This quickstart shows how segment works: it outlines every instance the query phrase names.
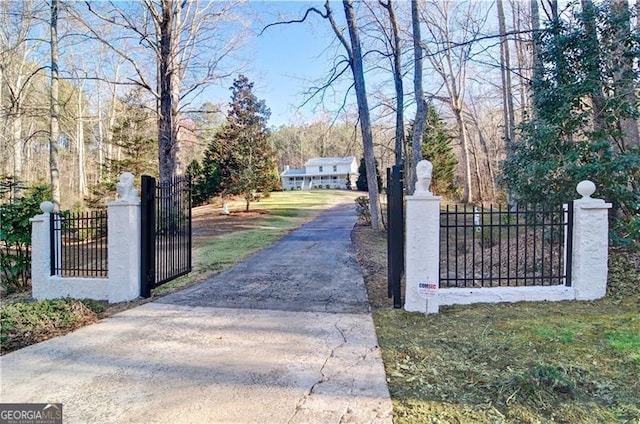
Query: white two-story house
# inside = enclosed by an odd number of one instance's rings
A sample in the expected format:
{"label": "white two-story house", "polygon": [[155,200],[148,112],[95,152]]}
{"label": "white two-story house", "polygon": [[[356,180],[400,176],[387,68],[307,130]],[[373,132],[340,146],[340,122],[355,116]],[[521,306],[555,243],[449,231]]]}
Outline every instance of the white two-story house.
{"label": "white two-story house", "polygon": [[358,177],[358,164],[355,157],[349,156],[347,157],[337,157],[315,158],[309,159],[305,164],[304,169],[290,169],[287,165],[281,175],[281,179],[283,190],[337,189],[355,189],[355,184]]}

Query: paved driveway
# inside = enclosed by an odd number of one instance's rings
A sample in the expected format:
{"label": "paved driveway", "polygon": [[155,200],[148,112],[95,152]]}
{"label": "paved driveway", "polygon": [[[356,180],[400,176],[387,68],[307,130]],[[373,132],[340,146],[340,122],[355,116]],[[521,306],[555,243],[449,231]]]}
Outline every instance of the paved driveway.
{"label": "paved driveway", "polygon": [[162,298],[158,302],[192,306],[223,307],[293,311],[368,313],[369,309],[362,275],[356,262],[350,240],[350,232],[356,220],[354,207],[350,204],[340,204],[323,213],[312,221],[295,230],[284,238],[225,272],[201,284]]}
{"label": "paved driveway", "polygon": [[63,402],[64,423],[391,423],[391,405],[383,367],[361,275],[354,261],[348,235],[355,220],[353,205],[337,205],[275,244],[228,271],[204,283],[119,314],[65,336],[53,339],[0,357],[0,393],[2,402]]}

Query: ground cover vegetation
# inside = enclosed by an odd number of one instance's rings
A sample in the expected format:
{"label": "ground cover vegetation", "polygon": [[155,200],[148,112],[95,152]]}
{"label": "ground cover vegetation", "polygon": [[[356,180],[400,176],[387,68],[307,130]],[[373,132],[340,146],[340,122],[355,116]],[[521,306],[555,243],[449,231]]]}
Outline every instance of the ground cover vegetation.
{"label": "ground cover vegetation", "polygon": [[[221,272],[277,240],[294,228],[311,219],[325,208],[345,199],[350,201],[356,197],[355,192],[322,190],[303,192],[277,192],[260,200],[259,207],[249,212],[244,212],[244,199],[238,196],[229,200],[230,215],[221,214],[221,202],[193,208],[193,235],[194,239],[193,272],[153,290],[151,298],[122,304],[108,305],[103,302],[67,299],[44,301],[33,301],[30,297],[30,286],[28,280],[20,280],[19,284],[6,286],[12,288],[11,293],[5,289],[2,293],[0,311],[0,351],[4,353],[66,333],[127,308],[133,307],[158,297],[203,281]],[[31,200],[27,216],[32,216],[39,212],[38,201]],[[18,234],[29,234],[28,228]],[[36,199],[43,195],[34,195]],[[24,201],[33,197],[27,196]]]}
{"label": "ground cover vegetation", "polygon": [[394,423],[438,423],[442,422],[507,423],[634,423],[640,419],[639,379],[640,365],[640,254],[616,249],[610,254],[608,292],[606,299],[592,302],[543,302],[442,307],[439,314],[428,316],[391,309],[386,286],[386,235],[361,224],[353,230],[352,239],[364,276],[394,407]]}

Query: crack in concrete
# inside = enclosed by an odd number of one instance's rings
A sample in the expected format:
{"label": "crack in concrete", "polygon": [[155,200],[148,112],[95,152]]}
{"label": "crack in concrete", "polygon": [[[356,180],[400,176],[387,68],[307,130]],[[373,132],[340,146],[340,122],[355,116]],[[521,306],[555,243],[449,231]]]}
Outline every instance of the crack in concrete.
{"label": "crack in concrete", "polygon": [[[324,371],[330,359],[335,357],[335,351],[348,343],[345,333],[338,326],[338,322],[333,326],[341,336],[343,341],[337,345],[333,347],[325,359],[320,369],[320,378],[312,384],[308,391],[300,397],[292,414],[287,421],[287,424],[291,423],[296,416],[302,409],[303,406],[306,402],[313,394],[317,386],[329,380],[325,375]],[[342,419],[346,413],[346,412],[341,415],[339,422],[342,422]]]}

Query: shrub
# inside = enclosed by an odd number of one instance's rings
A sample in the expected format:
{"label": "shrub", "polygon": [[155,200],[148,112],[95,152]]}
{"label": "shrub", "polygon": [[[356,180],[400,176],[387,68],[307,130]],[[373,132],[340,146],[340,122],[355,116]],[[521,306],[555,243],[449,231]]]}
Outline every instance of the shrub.
{"label": "shrub", "polygon": [[29,219],[40,213],[39,204],[51,195],[47,185],[37,185],[27,190],[25,197],[16,199],[11,203],[0,206],[0,290],[4,295],[25,290],[29,287],[31,260],[30,256],[31,236],[31,224]]}
{"label": "shrub", "polygon": [[371,224],[371,216],[369,206],[369,198],[366,196],[360,196],[355,199],[356,205],[356,213],[359,220],[366,224]]}

